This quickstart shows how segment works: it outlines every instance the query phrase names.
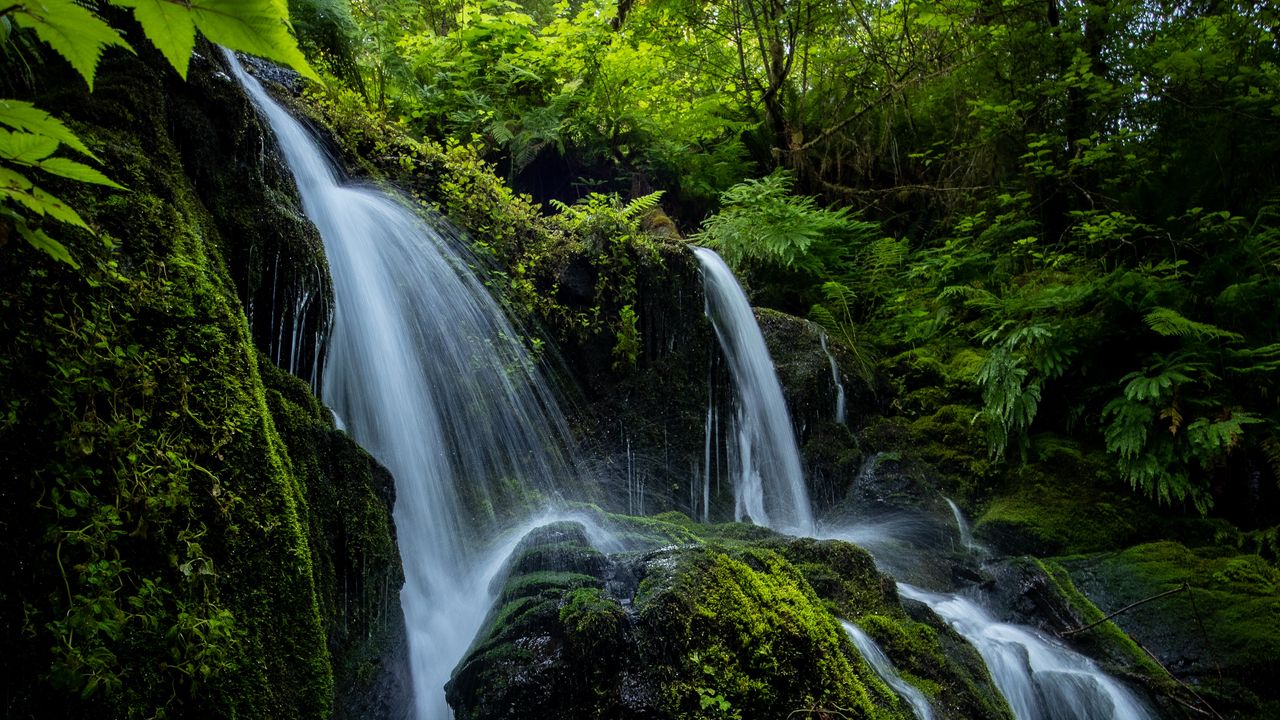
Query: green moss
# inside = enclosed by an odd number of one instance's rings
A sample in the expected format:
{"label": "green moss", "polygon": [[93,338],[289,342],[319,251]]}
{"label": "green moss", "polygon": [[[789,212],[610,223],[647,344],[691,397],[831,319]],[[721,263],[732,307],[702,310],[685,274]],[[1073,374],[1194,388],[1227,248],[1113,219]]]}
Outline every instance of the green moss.
{"label": "green moss", "polygon": [[[75,273],[26,248],[9,245],[0,257],[0,274],[13,280],[0,287],[0,409],[0,460],[11,475],[0,508],[4,553],[23,559],[4,571],[0,600],[6,620],[2,636],[9,713],[77,717],[323,717],[333,714],[334,675],[329,650],[336,610],[314,518],[330,514],[312,484],[323,464],[351,467],[351,448],[328,455],[332,431],[313,398],[288,383],[268,393],[228,264],[221,229],[189,181],[183,153],[169,136],[170,108],[190,89],[173,87],[136,60],[121,57],[100,75],[98,89],[87,104],[79,91],[48,103],[77,102],[80,116],[93,124],[78,130],[130,192],[111,192],[88,186],[52,188],[68,197],[98,234],[71,234],[63,238],[83,268]],[[370,526],[367,538],[389,548],[387,525]],[[248,122],[246,104],[233,122]]]}
{"label": "green moss", "polygon": [[499,602],[504,603],[520,598],[536,596],[547,590],[560,590],[587,587],[600,587],[601,581],[594,576],[580,573],[557,571],[536,571],[509,577],[499,596]]}
{"label": "green moss", "polygon": [[1036,461],[1010,471],[1007,491],[997,496],[975,522],[975,534],[980,540],[1006,552],[1043,555],[1070,554],[1124,546],[1150,532],[1154,521],[1153,509],[1117,482],[1111,463],[1102,455],[1082,453],[1075,445],[1051,438],[1040,437],[1035,442]]}
{"label": "green moss", "polygon": [[790,712],[840,708],[871,718],[902,717],[893,695],[852,655],[841,628],[821,604],[800,573],[781,556],[769,550],[753,550],[737,557],[712,550],[699,550],[681,557],[668,578],[647,578],[635,600],[642,622],[663,628],[669,665],[662,701],[665,712],[674,717],[701,717],[708,707],[704,698],[721,698],[713,706],[727,715],[746,717],[786,717]]}
{"label": "green moss", "polygon": [[1215,547],[1190,549],[1178,543],[1169,541],[1134,546],[1124,551],[1060,559],[1075,587],[1102,611],[1112,611],[1185,584],[1191,589],[1136,607],[1114,618],[1115,624],[1137,642],[1166,659],[1164,664],[1185,680],[1190,680],[1221,711],[1231,710],[1247,717],[1271,717],[1276,707],[1274,688],[1280,677],[1280,667],[1274,662],[1259,662],[1260,658],[1280,658],[1280,571],[1260,557]]}

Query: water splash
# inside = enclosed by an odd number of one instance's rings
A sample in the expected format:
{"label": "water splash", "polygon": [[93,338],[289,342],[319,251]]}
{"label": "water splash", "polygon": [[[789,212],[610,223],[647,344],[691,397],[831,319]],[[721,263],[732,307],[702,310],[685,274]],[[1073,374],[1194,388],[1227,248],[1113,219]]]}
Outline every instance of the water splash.
{"label": "water splash", "polygon": [[915,716],[920,720],[933,720],[934,715],[932,706],[921,691],[903,679],[893,664],[871,637],[855,625],[841,619],[841,624],[863,657],[881,679],[903,698],[910,706]]}
{"label": "water splash", "polygon": [[737,405],[736,421],[735,516],[737,520],[749,519],[757,524],[796,534],[813,535],[814,523],[803,476],[799,452],[780,385],[761,332],[745,295],[733,274],[717,253],[707,248],[694,247],[693,251],[702,268],[706,301],[706,310],[728,363],[735,384]]}
{"label": "water splash", "polygon": [[394,198],[376,189],[346,185],[309,133],[268,95],[228,52],[233,71],[274,132],[299,189],[305,212],[321,233],[333,278],[335,315],[322,385],[323,400],[341,417],[346,430],[393,473],[398,491],[394,514],[406,581],[401,597],[407,628],[417,717],[425,720],[451,717],[442,688],[484,619],[488,561],[501,553],[484,550],[503,529],[502,511],[529,505],[530,497],[551,494],[575,474],[563,451],[569,436],[552,396],[503,313],[471,271],[459,245]]}

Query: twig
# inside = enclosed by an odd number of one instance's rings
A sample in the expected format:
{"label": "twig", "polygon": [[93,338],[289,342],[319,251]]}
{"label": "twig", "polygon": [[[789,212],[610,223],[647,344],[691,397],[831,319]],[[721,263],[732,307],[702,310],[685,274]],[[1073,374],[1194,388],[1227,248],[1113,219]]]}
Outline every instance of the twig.
{"label": "twig", "polygon": [[[1181,687],[1191,694],[1203,707],[1210,714],[1219,720],[1224,720],[1222,716],[1202,697],[1193,689],[1170,671],[1159,659],[1155,654],[1144,645],[1134,640],[1135,644],[1140,648],[1173,680]],[[1169,695],[1185,706],[1192,707],[1175,696]]]}
{"label": "twig", "polygon": [[1129,610],[1157,599],[1171,595],[1176,593],[1190,590],[1188,582],[1184,582],[1181,586],[1138,601],[1113,612],[1096,621],[1080,627],[1066,630],[1057,633],[1059,637],[1067,637],[1088,630],[1109,620]]}

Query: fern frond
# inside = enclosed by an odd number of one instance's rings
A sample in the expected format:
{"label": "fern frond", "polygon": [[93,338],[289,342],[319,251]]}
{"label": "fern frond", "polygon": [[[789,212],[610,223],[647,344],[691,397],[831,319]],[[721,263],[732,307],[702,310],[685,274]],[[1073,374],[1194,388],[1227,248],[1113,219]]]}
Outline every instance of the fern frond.
{"label": "fern frond", "polygon": [[1194,337],[1200,339],[1218,339],[1232,341],[1243,341],[1243,336],[1237,333],[1226,330],[1213,325],[1192,320],[1169,308],[1157,307],[1148,313],[1145,318],[1148,325],[1154,332],[1167,337]]}
{"label": "fern frond", "polygon": [[658,206],[664,191],[660,190],[634,199],[622,208],[619,214],[623,220],[630,221],[640,217]]}

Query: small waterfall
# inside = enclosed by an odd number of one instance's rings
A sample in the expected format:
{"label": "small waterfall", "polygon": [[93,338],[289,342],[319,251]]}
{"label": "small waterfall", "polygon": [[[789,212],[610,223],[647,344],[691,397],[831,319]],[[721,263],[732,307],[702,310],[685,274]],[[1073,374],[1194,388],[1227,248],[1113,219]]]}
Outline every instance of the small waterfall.
{"label": "small waterfall", "polygon": [[905,700],[911,708],[916,718],[920,720],[933,720],[934,715],[932,706],[922,692],[902,678],[893,664],[871,637],[859,628],[851,623],[841,620],[841,624],[859,651],[879,677]]}
{"label": "small waterfall", "polygon": [[841,380],[838,365],[828,345],[828,340],[826,332],[822,332],[820,336],[821,346],[829,361],[833,383],[836,389],[835,423],[846,424],[846,398],[845,389]]}
{"label": "small waterfall", "polygon": [[494,555],[485,549],[521,511],[575,476],[561,448],[568,447],[568,433],[551,394],[501,310],[471,271],[459,247],[396,199],[375,189],[346,185],[310,134],[267,95],[261,85],[227,52],[234,73],[274,131],[299,190],[306,213],[321,233],[333,278],[335,315],[322,385],[323,400],[332,407],[347,431],[393,473],[398,488],[394,514],[406,581],[400,597],[406,620],[417,719],[450,718],[442,687],[471,642],[489,607],[488,574]]}
{"label": "small waterfall", "polygon": [[962,546],[968,551],[973,552],[979,549],[973,539],[972,532],[970,527],[962,511],[952,499],[944,497],[953,514]]}
{"label": "small waterfall", "polygon": [[996,685],[1008,702],[1017,720],[1098,720],[1104,718],[1115,720],[1151,720],[1153,716],[1133,693],[1100,670],[1093,661],[1040,635],[1030,628],[998,622],[974,602],[958,596],[927,592],[899,582],[899,592],[904,597],[925,603],[974,646],[985,661]]}
{"label": "small waterfall", "polygon": [[736,390],[737,408],[736,419],[735,520],[749,519],[757,524],[803,535],[813,535],[814,523],[803,476],[799,452],[780,385],[761,332],[744,292],[721,257],[710,249],[696,247],[692,249],[701,265],[706,298],[706,311],[730,368]]}

